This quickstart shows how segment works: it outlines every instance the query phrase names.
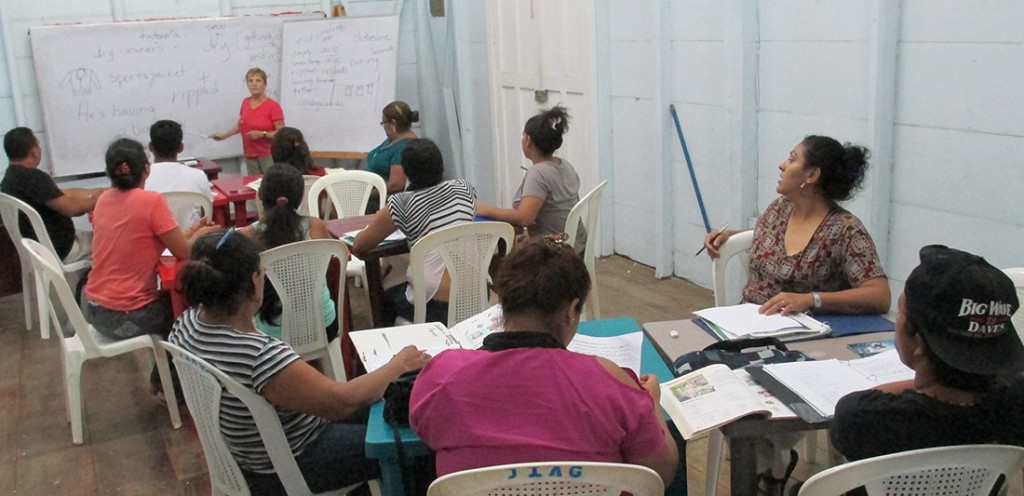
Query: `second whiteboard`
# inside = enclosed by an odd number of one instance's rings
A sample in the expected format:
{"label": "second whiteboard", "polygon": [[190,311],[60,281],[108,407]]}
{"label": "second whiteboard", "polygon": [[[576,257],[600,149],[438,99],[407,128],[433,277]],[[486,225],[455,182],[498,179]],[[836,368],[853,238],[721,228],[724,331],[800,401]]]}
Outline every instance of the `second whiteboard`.
{"label": "second whiteboard", "polygon": [[283,31],[282,66],[288,68],[281,80],[281,102],[286,112],[288,125],[302,130],[311,151],[366,152],[378,145],[386,137],[379,123],[383,107],[395,98],[399,18],[395,16],[332,18],[323,20],[285,23]]}

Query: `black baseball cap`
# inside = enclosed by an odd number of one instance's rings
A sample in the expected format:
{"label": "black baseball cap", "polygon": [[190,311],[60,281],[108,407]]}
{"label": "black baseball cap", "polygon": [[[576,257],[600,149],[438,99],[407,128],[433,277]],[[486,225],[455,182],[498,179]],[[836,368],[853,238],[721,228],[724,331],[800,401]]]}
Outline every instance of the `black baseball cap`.
{"label": "black baseball cap", "polygon": [[1019,307],[1019,300],[1013,283],[1005,273],[990,264],[982,257],[940,245],[929,245],[920,250],[920,265],[913,270],[906,282],[904,294],[908,312],[916,318],[915,323],[930,348],[946,364],[963,372],[989,376],[1011,374],[1024,370],[1024,347],[1010,319]]}

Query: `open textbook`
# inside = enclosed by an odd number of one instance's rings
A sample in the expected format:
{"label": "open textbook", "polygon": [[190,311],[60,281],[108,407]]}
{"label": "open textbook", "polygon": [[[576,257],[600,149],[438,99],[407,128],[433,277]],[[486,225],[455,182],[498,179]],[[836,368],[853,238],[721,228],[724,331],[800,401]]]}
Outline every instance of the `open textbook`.
{"label": "open textbook", "polygon": [[[501,305],[494,306],[450,328],[437,322],[351,332],[350,336],[367,371],[372,371],[384,365],[405,346],[413,345],[433,355],[448,349],[480,349],[485,337],[495,332],[503,331]],[[621,367],[631,369],[640,376],[642,333],[638,331],[611,337],[595,337],[578,333],[567,347],[570,351],[607,358]]]}
{"label": "open textbook", "polygon": [[759,305],[751,303],[708,308],[694,312],[700,318],[720,333],[727,339],[733,339],[747,337],[774,337],[798,334],[811,336],[828,334],[831,329],[827,324],[821,322],[806,314],[800,313],[784,316],[780,314],[766,315],[758,313]]}
{"label": "open textbook", "polygon": [[[868,357],[847,361],[832,359],[764,365],[763,369],[768,375],[801,399],[805,405],[791,405],[798,410],[809,407],[824,419],[834,416],[835,407],[840,398],[852,392],[870,389],[882,384],[914,379],[914,371],[903,364],[900,360],[896,350],[892,350]],[[774,388],[770,381],[765,381],[764,386],[781,396],[786,393]]]}
{"label": "open textbook", "polygon": [[661,406],[668,414],[683,436],[687,440],[740,418],[752,415],[761,415],[774,418],[797,418],[796,414],[752,379],[744,369],[730,370],[726,365],[716,364],[702,368],[661,384]]}

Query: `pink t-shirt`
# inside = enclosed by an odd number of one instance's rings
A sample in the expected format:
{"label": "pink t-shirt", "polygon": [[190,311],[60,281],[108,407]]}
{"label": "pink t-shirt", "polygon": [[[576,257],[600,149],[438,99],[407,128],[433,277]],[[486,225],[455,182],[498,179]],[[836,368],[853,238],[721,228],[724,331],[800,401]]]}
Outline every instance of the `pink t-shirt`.
{"label": "pink t-shirt", "polygon": [[250,103],[251,97],[247,97],[242,102],[238,124],[242,137],[244,157],[249,158],[254,158],[266,156],[271,156],[271,150],[272,140],[267,138],[251,139],[247,136],[248,132],[253,130],[271,132],[275,130],[274,121],[284,121],[283,111],[278,103],[269,97],[255,108],[251,108]]}
{"label": "pink t-shirt", "polygon": [[435,451],[438,476],[462,470],[511,463],[567,460],[621,462],[649,456],[664,445],[665,434],[655,413],[650,395],[638,385],[631,387],[614,378],[595,358],[560,349],[542,348],[521,348],[495,352],[471,350],[448,350],[434,357],[423,369],[416,381],[410,401],[410,421],[412,429]]}
{"label": "pink t-shirt", "polygon": [[98,198],[94,209],[93,265],[85,291],[88,298],[108,309],[122,311],[134,310],[155,300],[157,295],[155,268],[165,247],[158,236],[179,227],[162,194],[137,188],[126,191],[110,189]]}

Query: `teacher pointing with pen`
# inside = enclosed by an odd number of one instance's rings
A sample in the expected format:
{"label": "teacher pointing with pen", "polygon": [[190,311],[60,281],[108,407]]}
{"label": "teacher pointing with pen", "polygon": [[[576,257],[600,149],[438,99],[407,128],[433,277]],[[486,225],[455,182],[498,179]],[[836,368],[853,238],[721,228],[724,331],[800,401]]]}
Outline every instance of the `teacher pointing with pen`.
{"label": "teacher pointing with pen", "polygon": [[248,70],[246,74],[246,83],[251,96],[244,99],[241,105],[239,119],[236,125],[226,131],[211,134],[210,138],[220,141],[240,133],[242,134],[243,151],[247,169],[249,174],[261,174],[272,165],[271,146],[273,138],[277,131],[285,126],[283,111],[280,105],[266,94],[267,74],[261,68],[255,67]]}

